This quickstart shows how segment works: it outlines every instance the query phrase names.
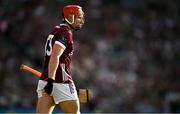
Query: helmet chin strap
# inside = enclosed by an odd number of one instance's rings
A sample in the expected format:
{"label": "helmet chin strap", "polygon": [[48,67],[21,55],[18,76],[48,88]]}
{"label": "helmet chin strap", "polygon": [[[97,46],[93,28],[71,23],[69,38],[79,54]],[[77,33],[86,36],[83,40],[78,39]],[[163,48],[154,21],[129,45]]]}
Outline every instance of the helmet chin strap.
{"label": "helmet chin strap", "polygon": [[72,26],[72,25],[74,22],[74,15],[72,15],[73,20],[72,21],[71,23],[67,18],[64,18],[64,21],[67,22],[67,23],[70,27],[76,31],[77,30],[79,30]]}
{"label": "helmet chin strap", "polygon": [[70,27],[76,31],[80,29],[80,28],[73,27],[72,25],[74,22],[74,14],[73,17],[72,15],[73,19],[71,23],[67,18],[64,18],[65,22],[67,22],[67,23]]}
{"label": "helmet chin strap", "polygon": [[74,15],[72,15],[73,20],[72,21],[71,23],[67,18],[64,18],[66,22],[70,24],[70,25],[74,23]]}

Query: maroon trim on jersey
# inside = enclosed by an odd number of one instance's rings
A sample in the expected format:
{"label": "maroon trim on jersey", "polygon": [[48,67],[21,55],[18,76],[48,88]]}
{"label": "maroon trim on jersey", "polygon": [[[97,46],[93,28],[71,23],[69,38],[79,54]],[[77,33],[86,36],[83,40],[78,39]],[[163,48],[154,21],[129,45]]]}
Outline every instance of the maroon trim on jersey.
{"label": "maroon trim on jersey", "polygon": [[67,24],[64,23],[59,25],[62,27],[63,27],[63,26],[67,28],[68,30],[72,30],[71,29]]}

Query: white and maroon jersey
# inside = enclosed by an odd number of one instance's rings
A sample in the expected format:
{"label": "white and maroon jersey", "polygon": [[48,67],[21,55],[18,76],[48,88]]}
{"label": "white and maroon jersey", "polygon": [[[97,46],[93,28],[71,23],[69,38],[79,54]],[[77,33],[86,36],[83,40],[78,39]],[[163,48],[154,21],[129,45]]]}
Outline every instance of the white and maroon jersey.
{"label": "white and maroon jersey", "polygon": [[49,35],[46,42],[45,49],[45,58],[43,70],[42,74],[41,79],[44,80],[48,78],[48,66],[50,58],[54,44],[58,44],[59,45],[63,48],[64,48],[64,52],[62,54],[59,59],[59,63],[58,67],[56,71],[55,82],[60,83],[68,83],[72,81],[71,71],[70,70],[70,66],[72,59],[73,50],[74,46],[73,43],[72,32],[69,27],[65,24],[60,24],[60,26],[58,26],[54,27],[54,28]]}

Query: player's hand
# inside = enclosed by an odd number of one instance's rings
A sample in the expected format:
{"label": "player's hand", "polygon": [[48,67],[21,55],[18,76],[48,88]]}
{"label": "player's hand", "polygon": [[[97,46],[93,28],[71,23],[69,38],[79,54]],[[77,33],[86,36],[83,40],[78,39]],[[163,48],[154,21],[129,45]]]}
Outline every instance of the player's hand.
{"label": "player's hand", "polygon": [[44,81],[47,81],[47,83],[45,87],[44,86],[44,91],[48,94],[50,95],[52,92],[53,88],[53,84],[54,80],[50,78],[49,78]]}

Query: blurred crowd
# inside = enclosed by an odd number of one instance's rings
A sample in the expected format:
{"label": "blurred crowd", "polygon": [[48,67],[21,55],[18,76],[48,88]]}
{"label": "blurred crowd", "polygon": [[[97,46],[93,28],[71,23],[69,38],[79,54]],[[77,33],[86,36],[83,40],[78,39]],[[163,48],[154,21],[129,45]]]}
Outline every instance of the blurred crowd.
{"label": "blurred crowd", "polygon": [[78,4],[82,6],[85,12],[86,20],[83,29],[74,33],[75,51],[74,51],[72,67],[73,75],[77,88],[88,88],[92,90],[93,94],[93,98],[89,103],[81,105],[84,112],[168,112],[180,112],[180,40],[179,36],[180,30],[180,0],[81,0],[77,1],[71,0],[68,1],[64,0],[0,0],[0,50],[1,54],[0,59],[0,112],[13,111],[19,107],[35,109],[37,98],[36,89],[38,78],[31,74],[24,71],[19,70],[20,64],[25,64],[41,71],[42,69],[44,57],[44,47],[47,37],[53,26],[57,25],[61,23],[63,6],[69,4]]}

